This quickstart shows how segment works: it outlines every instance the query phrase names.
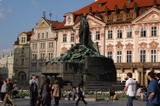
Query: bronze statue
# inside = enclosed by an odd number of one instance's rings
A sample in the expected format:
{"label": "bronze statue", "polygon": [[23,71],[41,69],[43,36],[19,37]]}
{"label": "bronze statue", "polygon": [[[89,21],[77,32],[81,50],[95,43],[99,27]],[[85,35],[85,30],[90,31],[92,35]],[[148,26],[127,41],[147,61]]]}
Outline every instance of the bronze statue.
{"label": "bronze statue", "polygon": [[87,19],[86,21],[86,16],[88,15],[85,14],[81,16],[80,24],[79,35],[79,43],[80,43],[88,47],[89,42],[91,41],[90,36],[89,25]]}

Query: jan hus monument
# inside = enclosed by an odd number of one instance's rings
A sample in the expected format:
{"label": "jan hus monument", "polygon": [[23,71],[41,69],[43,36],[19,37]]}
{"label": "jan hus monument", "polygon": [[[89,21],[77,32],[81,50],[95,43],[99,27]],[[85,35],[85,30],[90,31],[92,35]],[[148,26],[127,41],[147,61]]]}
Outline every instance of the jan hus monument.
{"label": "jan hus monument", "polygon": [[80,20],[79,37],[79,43],[72,45],[71,48],[64,53],[59,56],[59,57],[51,59],[44,64],[42,70],[42,74],[46,76],[52,76],[62,78],[63,81],[68,81],[73,83],[79,83],[82,79],[85,83],[90,82],[95,82],[93,81],[99,82],[103,81],[104,82],[115,82],[116,80],[116,71],[114,63],[112,59],[108,58],[107,58],[99,53],[98,43],[94,43],[91,39],[91,35],[88,21],[86,20],[87,15],[82,15]]}

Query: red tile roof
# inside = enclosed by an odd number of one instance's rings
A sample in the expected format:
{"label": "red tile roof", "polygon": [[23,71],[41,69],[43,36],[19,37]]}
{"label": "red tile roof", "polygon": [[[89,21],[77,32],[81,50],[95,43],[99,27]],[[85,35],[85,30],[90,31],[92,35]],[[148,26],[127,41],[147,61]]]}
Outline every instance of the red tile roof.
{"label": "red tile roof", "polygon": [[[75,18],[74,22],[77,23],[80,19],[80,15],[82,14],[86,14],[90,13],[90,8],[92,8],[92,13],[100,12],[98,13],[100,13],[102,17],[102,21],[104,19],[106,7],[111,11],[113,12],[110,14],[115,14],[114,10],[116,4],[118,7],[119,12],[120,10],[120,14],[123,14],[124,13],[123,8],[124,5],[126,5],[128,10],[129,9],[130,9],[130,13],[134,12],[133,11],[134,4],[137,3],[138,8],[145,7],[152,7],[154,3],[152,2],[155,0],[131,0],[131,3],[126,2],[129,0],[97,0],[97,1],[90,4],[86,6],[81,8],[82,9],[77,10],[74,12],[73,12],[75,16]],[[69,26],[64,26],[65,24],[65,19],[64,17],[64,21],[60,24],[56,26],[57,29],[70,28]],[[157,3],[155,4],[160,5],[160,0],[157,0]],[[130,22],[132,20],[127,20],[122,23],[126,22]],[[119,23],[123,21],[119,21],[117,22],[112,22],[115,23]]]}
{"label": "red tile roof", "polygon": [[[127,2],[127,0],[99,0],[95,2],[93,2],[93,3],[86,6],[74,12],[76,14],[80,14],[89,13],[90,11],[90,7],[92,7],[92,12],[96,12],[96,11],[100,12],[104,12],[107,6],[109,10],[114,10],[115,5],[119,6],[118,7],[118,9],[123,9],[124,3],[127,7],[128,8],[133,8],[134,3],[137,3],[138,5],[138,7],[149,6],[153,6],[153,0],[132,0],[132,2],[130,3]],[[157,4],[160,4],[160,0],[157,0]]]}
{"label": "red tile roof", "polygon": [[[74,23],[75,23],[79,22],[80,18],[81,13],[82,14],[86,14],[90,13],[90,8],[92,8],[92,13],[94,13],[93,15],[97,12],[99,12],[102,17],[102,21],[103,21],[105,16],[106,16],[105,11],[106,11],[106,7],[111,11],[113,12],[110,14],[115,14],[115,5],[119,6],[118,7],[119,13],[122,14],[124,13],[123,8],[124,5],[126,5],[129,10],[130,13],[133,13],[134,12],[133,9],[135,3],[137,4],[138,8],[147,7],[152,7],[154,3],[152,2],[155,0],[131,0],[131,3],[126,2],[129,0],[98,0],[86,6],[81,8],[81,9],[74,11],[73,13],[75,16]],[[47,22],[51,24],[54,29],[63,29],[72,28],[72,26],[65,26],[66,20],[66,16],[63,21],[63,22],[54,21],[52,20],[48,20],[46,19]],[[120,20],[115,22],[111,21],[112,22],[108,21],[107,24],[112,23],[114,24],[115,23],[127,23],[131,21],[131,19],[129,19],[125,21]],[[157,5],[160,6],[160,0],[157,0]],[[140,13],[140,11],[137,12]],[[157,8],[159,8],[158,6]]]}

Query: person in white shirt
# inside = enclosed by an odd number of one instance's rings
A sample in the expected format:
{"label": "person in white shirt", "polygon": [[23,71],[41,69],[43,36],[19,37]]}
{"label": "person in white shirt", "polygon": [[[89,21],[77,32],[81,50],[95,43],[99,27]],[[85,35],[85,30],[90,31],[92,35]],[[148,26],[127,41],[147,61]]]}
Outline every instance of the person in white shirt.
{"label": "person in white shirt", "polygon": [[130,73],[127,73],[127,79],[128,79],[125,84],[125,86],[122,93],[123,96],[126,91],[127,99],[127,106],[133,106],[133,101],[135,97],[136,93],[136,84],[137,86],[136,82],[132,77],[132,73],[128,72]]}
{"label": "person in white shirt", "polygon": [[1,88],[1,98],[3,102],[6,92],[7,86],[7,81],[5,80],[3,80],[3,84]]}

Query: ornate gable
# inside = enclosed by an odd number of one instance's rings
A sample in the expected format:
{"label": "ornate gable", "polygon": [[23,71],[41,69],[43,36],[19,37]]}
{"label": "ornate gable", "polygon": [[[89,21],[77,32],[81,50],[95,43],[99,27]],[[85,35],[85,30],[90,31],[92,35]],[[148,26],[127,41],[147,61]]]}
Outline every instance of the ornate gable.
{"label": "ornate gable", "polygon": [[139,23],[147,23],[158,22],[160,19],[160,10],[157,9],[153,7],[153,8],[150,9],[140,16],[133,21],[133,23],[136,23],[134,24]]}
{"label": "ornate gable", "polygon": [[37,24],[35,28],[39,29],[42,28],[50,27],[49,23],[43,18],[42,18],[38,24]]}

